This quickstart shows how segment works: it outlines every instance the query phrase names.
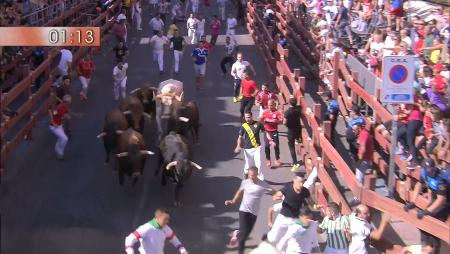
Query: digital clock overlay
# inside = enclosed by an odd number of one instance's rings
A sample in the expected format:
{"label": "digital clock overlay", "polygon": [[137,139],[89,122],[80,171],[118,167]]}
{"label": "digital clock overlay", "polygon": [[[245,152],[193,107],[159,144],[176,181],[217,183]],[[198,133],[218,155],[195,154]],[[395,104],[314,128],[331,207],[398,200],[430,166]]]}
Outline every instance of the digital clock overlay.
{"label": "digital clock overlay", "polygon": [[100,36],[100,27],[0,27],[0,46],[100,46],[101,39]]}

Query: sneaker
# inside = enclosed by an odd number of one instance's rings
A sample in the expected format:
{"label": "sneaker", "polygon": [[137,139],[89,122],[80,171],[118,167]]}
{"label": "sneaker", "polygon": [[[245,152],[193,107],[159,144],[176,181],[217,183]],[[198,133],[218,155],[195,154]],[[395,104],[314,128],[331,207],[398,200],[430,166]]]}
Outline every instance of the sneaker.
{"label": "sneaker", "polygon": [[350,206],[353,207],[359,205],[361,203],[359,199],[355,198],[352,198],[354,199],[350,202]]}
{"label": "sneaker", "polygon": [[404,152],[402,148],[400,147],[396,147],[395,150],[395,154],[398,155],[402,155]]}
{"label": "sneaker", "polygon": [[237,245],[238,239],[237,237],[239,230],[234,230],[232,234],[232,237],[230,238],[229,245],[234,247],[235,246]]}
{"label": "sneaker", "polygon": [[237,97],[233,97],[233,102],[236,103],[238,102],[238,98]]}
{"label": "sneaker", "polygon": [[275,160],[275,165],[276,167],[280,167],[282,164],[280,160],[278,159],[279,160]]}
{"label": "sneaker", "polygon": [[267,160],[266,165],[268,168],[271,168],[272,165],[270,160]]}
{"label": "sneaker", "polygon": [[408,203],[404,205],[403,209],[407,212],[411,209],[412,209],[416,206],[415,205],[414,203]]}
{"label": "sneaker", "polygon": [[300,166],[298,163],[294,163],[296,164],[293,164],[290,170],[292,172],[296,172],[297,170]]}

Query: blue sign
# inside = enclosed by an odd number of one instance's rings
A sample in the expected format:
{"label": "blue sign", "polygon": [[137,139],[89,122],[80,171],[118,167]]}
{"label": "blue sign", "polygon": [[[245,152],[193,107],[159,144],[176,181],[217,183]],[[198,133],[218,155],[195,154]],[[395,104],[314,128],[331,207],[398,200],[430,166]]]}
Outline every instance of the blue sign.
{"label": "blue sign", "polygon": [[397,84],[403,83],[407,78],[409,73],[408,72],[404,65],[394,65],[391,69],[389,73],[389,77],[391,80],[393,82]]}

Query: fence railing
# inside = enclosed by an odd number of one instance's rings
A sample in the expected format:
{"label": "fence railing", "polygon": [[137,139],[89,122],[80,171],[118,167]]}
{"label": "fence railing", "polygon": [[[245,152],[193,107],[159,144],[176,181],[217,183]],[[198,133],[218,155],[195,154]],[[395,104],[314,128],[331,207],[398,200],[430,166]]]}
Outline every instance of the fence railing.
{"label": "fence railing", "polygon": [[[298,98],[303,110],[302,124],[308,128],[303,128],[303,148],[298,149],[304,160],[309,171],[313,166],[318,169],[320,182],[314,192],[318,201],[324,205],[328,199],[341,203],[344,213],[350,212],[350,208],[335,182],[331,179],[331,175],[339,173],[345,183],[355,197],[359,198],[361,202],[377,210],[390,214],[399,219],[412,224],[416,227],[440,238],[446,242],[450,242],[448,234],[449,230],[449,224],[428,216],[419,221],[414,212],[404,212],[402,203],[378,194],[374,190],[376,175],[370,175],[365,178],[364,184],[359,183],[351,169],[331,143],[331,122],[322,120],[322,110],[320,104],[314,104],[313,109],[308,106],[304,98],[305,90],[305,77],[297,70],[291,71],[286,61],[290,54],[289,50],[280,50],[276,40],[272,50],[280,53],[280,57],[275,64],[275,68],[271,65],[267,65],[269,72],[277,74],[275,80],[282,97],[287,98],[292,95]],[[376,96],[369,95],[360,87],[349,73],[343,61],[335,57],[333,63],[329,63],[336,71],[332,75],[328,76],[334,89],[334,96],[339,99],[341,111],[346,112],[352,102],[360,98],[373,109],[379,121],[386,121],[392,119],[392,115],[378,102]],[[266,25],[261,22],[255,9],[256,5],[253,0],[248,2],[248,20],[252,35],[257,42],[261,38],[267,38],[269,34],[263,35],[269,31],[261,27]],[[379,248],[383,248],[387,253],[398,253],[402,246],[394,246],[385,241]],[[346,84],[350,86],[350,94],[348,94],[338,75],[339,69],[346,79]],[[300,39],[307,38],[309,33],[305,29],[301,29],[299,34],[290,36],[296,36]],[[400,192],[406,193],[400,186],[407,185],[398,180],[397,185]],[[270,55],[265,61],[271,61],[274,57]],[[277,0],[277,4],[282,6],[281,1]],[[376,141],[381,138],[376,135]],[[306,129],[311,130],[309,135]],[[263,52],[264,59],[267,54]],[[384,170],[389,170],[385,165]],[[301,26],[298,22],[296,26]],[[337,92],[341,92],[340,97]]]}
{"label": "fence railing", "polygon": [[[0,142],[1,146],[0,157],[0,176],[4,172],[7,158],[27,136],[29,137],[38,120],[47,114],[48,109],[55,105],[56,99],[52,87],[54,75],[56,67],[52,69],[53,63],[59,59],[59,53],[55,50],[49,50],[46,59],[36,70],[31,71],[28,65],[22,65],[22,70],[25,74],[25,78],[15,85],[6,93],[1,94],[0,103],[0,112],[3,112],[10,104],[21,96],[25,97],[25,102],[22,103],[17,110],[17,115],[13,117],[8,121],[2,123],[0,127]],[[110,16],[108,10],[91,22],[90,26],[101,26],[102,35],[110,29],[114,21]],[[74,50],[72,64],[75,65],[79,59],[85,55],[90,49],[86,47],[79,47]],[[30,91],[33,83],[43,73],[45,77],[45,82],[35,94]],[[117,1],[108,8],[115,9],[119,4],[120,0],[115,0]],[[102,38],[102,43],[110,39],[110,34]],[[20,127],[18,125],[21,121],[26,123]],[[18,131],[13,133],[17,128],[21,128]],[[75,76],[74,72],[70,75]]]}

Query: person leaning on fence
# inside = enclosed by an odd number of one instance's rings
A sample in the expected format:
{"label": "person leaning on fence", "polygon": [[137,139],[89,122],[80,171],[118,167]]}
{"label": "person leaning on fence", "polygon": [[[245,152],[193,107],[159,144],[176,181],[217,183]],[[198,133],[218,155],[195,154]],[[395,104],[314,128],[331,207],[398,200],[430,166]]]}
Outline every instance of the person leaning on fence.
{"label": "person leaning on fence", "polygon": [[323,95],[327,104],[327,109],[325,113],[325,118],[326,122],[327,120],[331,122],[331,135],[330,140],[331,144],[334,144],[334,135],[338,117],[339,113],[339,105],[336,99],[333,98],[332,95],[331,91],[326,91]]}
{"label": "person leaning on fence", "polygon": [[242,124],[240,129],[238,138],[236,142],[236,146],[234,150],[235,153],[240,153],[241,149],[245,149],[244,150],[245,165],[243,174],[245,179],[248,173],[248,169],[253,166],[259,169],[258,176],[262,181],[264,178],[261,167],[261,155],[260,148],[261,150],[260,133],[263,129],[263,125],[259,122],[255,122],[253,119],[252,113],[250,110],[249,112],[245,112],[244,117],[245,123]]}
{"label": "person leaning on fence", "polygon": [[165,209],[160,208],[155,211],[154,218],[148,222],[142,225],[133,232],[126,237],[125,242],[125,250],[127,254],[134,254],[134,245],[138,242],[140,242],[139,253],[142,254],[164,254],[164,249],[165,241],[169,240],[174,247],[178,250],[180,254],[188,254],[186,249],[175,234],[168,224],[170,220],[170,212]]}

